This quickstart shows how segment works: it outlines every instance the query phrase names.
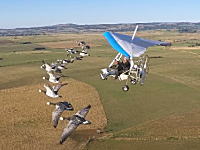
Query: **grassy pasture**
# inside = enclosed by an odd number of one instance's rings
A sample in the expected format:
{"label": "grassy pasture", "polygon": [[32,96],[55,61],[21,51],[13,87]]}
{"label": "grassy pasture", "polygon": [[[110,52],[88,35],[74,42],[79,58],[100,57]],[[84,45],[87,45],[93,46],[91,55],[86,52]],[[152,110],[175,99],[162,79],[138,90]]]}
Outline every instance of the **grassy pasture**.
{"label": "grassy pasture", "polygon": [[199,141],[200,140],[194,141],[195,140],[177,141],[152,141],[148,142],[144,141],[135,141],[125,140],[119,139],[121,140],[114,140],[110,139],[105,141],[100,141],[96,142],[96,141],[91,145],[89,145],[88,149],[100,150],[104,149],[105,150],[112,150],[110,149],[117,150],[125,149],[130,150],[198,150],[200,146]]}
{"label": "grassy pasture", "polygon": [[[182,49],[195,42],[199,42],[199,34],[187,34],[163,31],[147,31],[143,32],[139,32],[138,36],[159,40],[163,40],[175,42],[171,48],[155,47],[148,49],[147,54],[152,57],[150,60],[150,72],[144,86],[131,86],[129,92],[125,93],[121,90],[121,86],[125,83],[113,79],[105,81],[99,80],[99,75],[100,69],[106,67],[117,53],[106,43],[100,34],[64,34],[44,36],[26,37],[6,37],[0,39],[12,41],[7,43],[1,44],[0,49],[0,57],[4,59],[1,60],[0,69],[0,89],[16,87],[24,85],[33,85],[41,83],[41,79],[37,77],[43,75],[39,67],[41,60],[45,60],[54,61],[58,58],[65,58],[66,56],[63,50],[63,40],[72,43],[76,40],[84,40],[89,42],[93,46],[91,50],[91,56],[82,60],[81,62],[75,62],[69,65],[67,70],[63,73],[70,77],[93,86],[98,91],[108,120],[106,130],[112,137],[105,135],[105,139],[89,143],[88,149],[119,149],[124,146],[129,149],[134,146],[137,149],[144,149],[148,147],[151,149],[178,149],[192,147],[194,150],[199,148],[198,140],[199,132],[194,132],[200,130],[200,123],[196,121],[199,117],[185,117],[189,114],[193,114],[190,116],[198,116],[200,105],[199,98],[200,100],[200,74],[199,69],[200,61],[199,59],[200,49],[196,48],[192,49]],[[33,52],[33,47],[40,45],[47,47],[45,51]],[[29,41],[33,43],[27,47],[19,43],[23,41]],[[143,139],[147,139],[150,141],[136,141],[135,138]],[[176,122],[172,118],[178,118],[181,122]],[[16,52],[11,51],[16,46]],[[178,139],[185,136],[184,140]],[[162,58],[155,58],[160,55]],[[182,117],[186,119],[180,119]]]}

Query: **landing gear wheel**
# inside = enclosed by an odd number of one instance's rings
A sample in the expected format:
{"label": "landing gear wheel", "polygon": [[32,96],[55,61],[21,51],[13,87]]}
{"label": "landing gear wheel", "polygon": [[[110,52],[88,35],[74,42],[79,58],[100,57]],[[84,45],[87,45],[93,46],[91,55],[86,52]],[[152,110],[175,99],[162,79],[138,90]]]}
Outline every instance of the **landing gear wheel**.
{"label": "landing gear wheel", "polygon": [[123,91],[126,92],[129,90],[129,86],[128,85],[124,85],[122,88]]}

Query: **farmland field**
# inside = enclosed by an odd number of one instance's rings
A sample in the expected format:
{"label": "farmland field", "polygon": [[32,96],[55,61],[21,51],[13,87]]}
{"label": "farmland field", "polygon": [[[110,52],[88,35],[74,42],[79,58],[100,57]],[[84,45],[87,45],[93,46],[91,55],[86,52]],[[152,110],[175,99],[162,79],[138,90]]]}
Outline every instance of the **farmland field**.
{"label": "farmland field", "polygon": [[[200,47],[190,47],[196,43],[200,43],[200,35],[196,33],[178,33],[174,31],[141,31],[136,35],[147,38],[172,42],[172,47],[153,47],[148,49],[147,53],[150,57],[150,71],[144,86],[139,85],[131,86],[129,92],[122,92],[121,87],[125,84],[117,80],[111,79],[103,81],[99,77],[100,69],[107,67],[110,62],[117,53],[108,44],[100,33],[91,34],[58,34],[34,36],[14,37],[0,37],[0,78],[0,91],[1,113],[4,117],[1,117],[0,134],[1,138],[0,147],[3,149],[25,149],[29,148],[36,149],[79,149],[86,145],[85,149],[130,149],[141,150],[145,149],[160,150],[170,149],[177,150],[196,150],[200,149],[200,73],[199,69],[200,63]],[[67,76],[62,80],[69,83],[66,87],[61,90],[65,100],[69,100],[77,109],[91,103],[92,109],[88,116],[93,122],[91,126],[81,127],[62,145],[58,144],[59,138],[65,123],[60,123],[58,129],[54,130],[50,123],[52,108],[45,105],[48,100],[45,96],[38,92],[38,88],[42,88],[44,81],[42,78],[46,73],[39,68],[43,60],[50,62],[60,59],[68,58],[63,48],[70,48],[76,45],[76,41],[85,40],[91,47],[90,56],[67,65],[67,69],[62,73]],[[95,130],[99,128],[105,132],[97,136]],[[34,50],[39,47],[45,47],[45,50]],[[88,138],[92,138],[89,143],[87,143]],[[28,44],[23,44],[23,42],[31,42]],[[64,115],[69,115],[68,111]]]}

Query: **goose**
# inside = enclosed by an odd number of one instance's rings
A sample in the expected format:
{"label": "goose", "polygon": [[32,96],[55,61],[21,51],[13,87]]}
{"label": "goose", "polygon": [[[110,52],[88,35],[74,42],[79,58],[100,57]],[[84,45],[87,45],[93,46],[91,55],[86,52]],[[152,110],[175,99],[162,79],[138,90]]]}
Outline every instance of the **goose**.
{"label": "goose", "polygon": [[65,59],[57,59],[57,62],[63,64],[73,63],[74,61],[74,59],[69,59],[71,60]]}
{"label": "goose", "polygon": [[66,69],[68,68],[66,68],[64,63],[59,63],[61,64],[57,64],[57,68],[61,70]]}
{"label": "goose", "polygon": [[76,56],[76,58],[75,56],[76,60],[82,60],[83,57],[81,56]]}
{"label": "goose", "polygon": [[70,49],[66,49],[66,52],[70,54],[76,54],[77,52],[75,49],[71,48]]}
{"label": "goose", "polygon": [[43,60],[43,66],[42,64],[40,68],[44,69],[48,72],[52,71],[53,70],[51,66],[47,63],[46,64]]}
{"label": "goose", "polygon": [[49,78],[43,77],[44,81],[45,79],[48,80],[50,82],[55,83],[59,83],[59,79],[62,77],[65,77],[62,75],[58,75],[54,73],[51,71],[52,72],[47,72],[47,73],[49,76]]}
{"label": "goose", "polygon": [[61,69],[59,70],[67,69],[65,66],[66,62],[65,65],[62,60],[60,61],[56,60],[58,61],[56,63],[52,63],[52,69],[54,66],[54,69]]}
{"label": "goose", "polygon": [[68,64],[69,62],[65,59],[57,59],[57,63],[64,64]]}
{"label": "goose", "polygon": [[53,70],[60,70],[60,74],[61,72],[61,70],[66,69],[63,64],[53,63],[51,65]]}
{"label": "goose", "polygon": [[54,71],[60,73],[61,73],[61,69],[60,69],[53,64],[49,65],[51,64],[45,63],[44,59],[42,62],[43,62],[43,66],[42,64],[40,68],[44,69],[48,72]]}
{"label": "goose", "polygon": [[48,96],[52,98],[56,98],[61,97],[63,96],[58,95],[58,92],[62,86],[67,85],[67,83],[61,84],[62,83],[58,84],[55,86],[51,87],[50,85],[45,85],[44,83],[44,87],[46,90],[47,91],[39,89],[40,94],[42,92]]}
{"label": "goose", "polygon": [[78,44],[78,46],[81,46],[86,45],[86,42],[84,41],[80,41]]}
{"label": "goose", "polygon": [[90,46],[88,45],[84,45],[81,47],[83,51],[90,49]]}
{"label": "goose", "polygon": [[88,105],[88,106],[79,111],[74,115],[70,117],[60,117],[60,120],[69,120],[68,124],[67,125],[64,129],[60,139],[60,144],[62,144],[72,133],[78,126],[82,124],[84,125],[91,124],[91,122],[85,119],[85,118],[91,107],[91,105]]}
{"label": "goose", "polygon": [[56,128],[58,124],[59,119],[63,112],[63,111],[67,110],[65,111],[72,111],[74,110],[73,106],[68,102],[65,101],[61,102],[54,103],[50,102],[47,102],[47,105],[54,105],[55,107],[55,109],[52,113],[52,119],[53,127]]}
{"label": "goose", "polygon": [[80,54],[78,55],[85,57],[86,56],[90,56],[88,52],[90,48],[90,46],[88,45],[83,45],[82,48],[82,50]]}

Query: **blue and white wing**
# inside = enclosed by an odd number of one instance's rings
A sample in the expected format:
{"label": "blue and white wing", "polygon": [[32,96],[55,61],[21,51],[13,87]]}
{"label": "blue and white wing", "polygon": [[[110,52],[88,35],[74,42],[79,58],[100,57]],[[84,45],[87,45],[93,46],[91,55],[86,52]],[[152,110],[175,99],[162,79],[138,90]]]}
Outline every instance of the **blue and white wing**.
{"label": "blue and white wing", "polygon": [[120,53],[127,57],[138,57],[144,53],[148,47],[158,45],[162,46],[166,46],[170,45],[170,43],[158,41],[150,40],[142,38],[136,37],[135,36],[133,40],[132,41],[132,37],[127,35],[120,34],[118,33],[106,32],[103,34],[112,47]]}

